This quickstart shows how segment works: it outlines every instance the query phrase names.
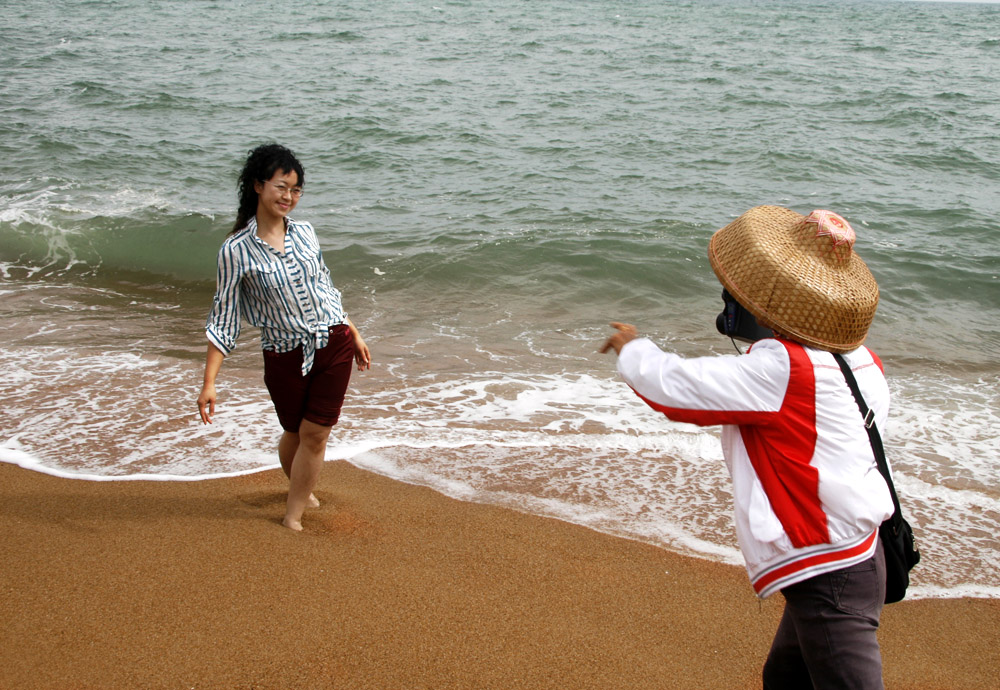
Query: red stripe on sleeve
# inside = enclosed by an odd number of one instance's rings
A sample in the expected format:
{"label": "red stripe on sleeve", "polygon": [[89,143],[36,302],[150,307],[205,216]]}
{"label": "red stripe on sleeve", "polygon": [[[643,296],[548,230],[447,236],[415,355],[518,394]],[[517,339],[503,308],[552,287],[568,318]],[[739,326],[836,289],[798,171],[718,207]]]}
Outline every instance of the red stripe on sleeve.
{"label": "red stripe on sleeve", "polygon": [[777,414],[771,411],[704,410],[697,410],[669,407],[653,401],[643,396],[633,389],[637,396],[653,409],[664,414],[673,421],[695,424],[701,426],[707,426],[725,424],[766,424]]}

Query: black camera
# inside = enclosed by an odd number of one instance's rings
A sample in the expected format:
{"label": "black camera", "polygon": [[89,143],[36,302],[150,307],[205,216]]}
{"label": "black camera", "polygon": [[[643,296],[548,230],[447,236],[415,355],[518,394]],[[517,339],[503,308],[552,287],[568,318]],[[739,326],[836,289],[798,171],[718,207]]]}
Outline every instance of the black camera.
{"label": "black camera", "polygon": [[722,298],[725,305],[723,311],[717,316],[716,325],[719,332],[734,339],[752,343],[762,339],[774,337],[773,331],[759,325],[754,316],[741,305],[724,289],[722,293]]}

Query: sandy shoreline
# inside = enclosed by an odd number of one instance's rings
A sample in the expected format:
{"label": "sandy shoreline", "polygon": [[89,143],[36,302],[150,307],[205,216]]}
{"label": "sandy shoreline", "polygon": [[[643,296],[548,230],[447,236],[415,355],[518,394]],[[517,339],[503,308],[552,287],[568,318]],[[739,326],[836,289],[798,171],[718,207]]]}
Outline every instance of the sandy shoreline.
{"label": "sandy shoreline", "polygon": [[[336,461],[325,466],[318,495],[325,506],[307,514],[301,536],[280,527],[285,483],[279,471],[203,482],[91,482],[56,478],[0,463],[0,591],[0,688],[759,688],[759,672],[781,609],[780,596],[758,604],[740,568],[704,562],[554,520],[449,499],[425,488],[401,484]],[[881,634],[887,688],[994,688],[1000,684],[1000,601],[959,599],[904,602],[885,609]]]}

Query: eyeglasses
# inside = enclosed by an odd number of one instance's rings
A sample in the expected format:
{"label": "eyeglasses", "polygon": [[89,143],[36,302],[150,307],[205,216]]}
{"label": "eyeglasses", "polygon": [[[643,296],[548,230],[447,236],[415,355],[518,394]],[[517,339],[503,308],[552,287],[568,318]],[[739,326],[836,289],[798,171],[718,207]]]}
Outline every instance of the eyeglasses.
{"label": "eyeglasses", "polygon": [[267,184],[271,184],[279,193],[282,197],[288,192],[293,198],[299,198],[303,195],[304,191],[302,187],[294,187],[290,188],[283,184],[280,184],[267,181]]}

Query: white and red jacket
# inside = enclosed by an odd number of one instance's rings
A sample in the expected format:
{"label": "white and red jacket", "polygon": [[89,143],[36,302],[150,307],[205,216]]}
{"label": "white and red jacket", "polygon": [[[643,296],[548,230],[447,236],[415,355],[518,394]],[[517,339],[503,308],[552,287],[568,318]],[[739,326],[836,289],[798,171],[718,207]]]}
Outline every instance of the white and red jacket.
{"label": "white and red jacket", "polygon": [[[759,340],[745,355],[686,359],[663,351],[645,338],[628,342],[620,352],[617,370],[643,401],[673,420],[706,426],[721,424],[723,452],[733,480],[736,531],[751,582],[761,598],[796,582],[864,561],[874,555],[878,527],[894,510],[885,481],[878,470],[859,409],[833,354],[780,339]],[[889,405],[889,391],[879,358],[862,346],[845,356],[880,430],[885,429]]]}

